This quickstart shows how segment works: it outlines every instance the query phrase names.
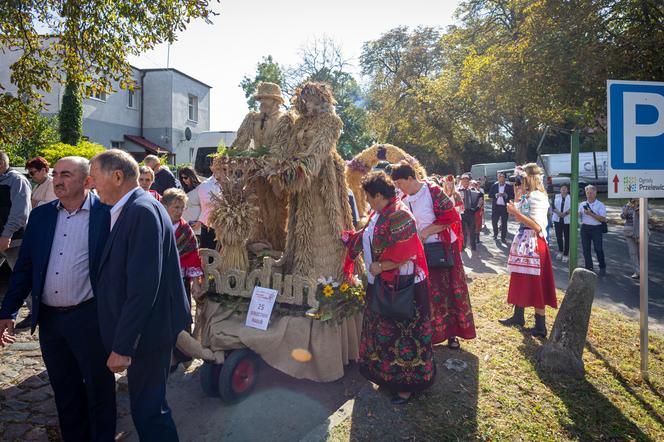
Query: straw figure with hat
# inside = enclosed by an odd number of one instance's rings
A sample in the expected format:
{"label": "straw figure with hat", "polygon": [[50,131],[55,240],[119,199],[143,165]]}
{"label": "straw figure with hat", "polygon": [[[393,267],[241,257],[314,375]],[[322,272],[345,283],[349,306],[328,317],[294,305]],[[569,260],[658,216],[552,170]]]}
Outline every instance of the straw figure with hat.
{"label": "straw figure with hat", "polygon": [[[294,121],[293,115],[280,108],[284,101],[279,84],[263,82],[257,86],[257,93],[253,96],[260,104],[259,112],[251,112],[247,114],[237,132],[237,136],[231,147],[232,150],[241,151],[252,150],[259,151],[268,156],[277,155],[290,138]],[[274,250],[284,250],[286,237],[287,197],[279,188],[272,185],[264,178],[257,177],[254,182],[254,186],[260,213],[260,220],[251,241],[267,241]]]}
{"label": "straw figure with hat", "polygon": [[345,164],[335,148],[343,125],[334,108],[334,100],[330,86],[324,83],[307,82],[296,89],[292,102],[297,115],[288,151],[283,151],[283,162],[274,165],[270,178],[280,183],[290,194],[288,210],[288,232],[285,253],[277,265],[283,268],[285,273],[301,275],[314,278],[327,277],[339,278],[343,275],[342,267],[345,250],[340,239],[343,231],[352,228],[352,216],[344,174]]}

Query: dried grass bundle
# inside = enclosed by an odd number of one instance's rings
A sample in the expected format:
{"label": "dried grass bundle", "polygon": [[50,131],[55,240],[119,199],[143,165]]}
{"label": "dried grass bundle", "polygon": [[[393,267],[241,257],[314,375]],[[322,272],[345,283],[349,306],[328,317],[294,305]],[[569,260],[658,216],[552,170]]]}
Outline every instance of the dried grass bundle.
{"label": "dried grass bundle", "polygon": [[252,183],[262,168],[262,161],[255,158],[230,157],[225,155],[217,155],[214,159],[212,169],[221,190],[220,194],[211,194],[211,211],[209,220],[215,231],[221,258],[221,271],[233,269],[248,270],[249,262],[246,246],[247,242],[259,220],[259,212],[256,202],[256,197]]}

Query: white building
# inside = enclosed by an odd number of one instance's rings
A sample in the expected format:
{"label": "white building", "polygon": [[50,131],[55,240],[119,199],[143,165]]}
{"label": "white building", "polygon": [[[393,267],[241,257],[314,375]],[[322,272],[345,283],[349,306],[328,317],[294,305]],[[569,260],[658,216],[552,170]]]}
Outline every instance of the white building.
{"label": "white building", "polygon": [[[112,93],[98,93],[85,97],[83,105],[83,133],[89,140],[106,146],[125,149],[140,160],[146,153],[168,153],[177,164],[193,163],[192,151],[198,133],[210,131],[210,86],[176,69],[171,68],[155,69],[140,69],[132,66],[135,87],[133,91],[121,89],[115,81]],[[0,82],[5,88],[5,92],[16,93],[16,87],[10,83],[10,66],[19,57],[15,51],[0,52]],[[44,94],[45,115],[57,114],[61,107],[64,85],[54,84],[51,91]]]}

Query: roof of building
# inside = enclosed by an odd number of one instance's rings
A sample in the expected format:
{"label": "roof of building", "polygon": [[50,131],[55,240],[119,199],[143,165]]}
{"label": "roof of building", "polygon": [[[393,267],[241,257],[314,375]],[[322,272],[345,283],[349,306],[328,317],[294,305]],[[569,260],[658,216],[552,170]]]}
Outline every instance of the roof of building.
{"label": "roof of building", "polygon": [[172,71],[192,80],[202,85],[211,89],[213,87],[201,81],[174,68],[146,68],[148,69],[135,68],[142,72],[165,71]]}
{"label": "roof of building", "polygon": [[140,146],[150,153],[157,155],[170,154],[168,150],[162,148],[158,145],[152,142],[141,136],[125,134],[124,138]]}

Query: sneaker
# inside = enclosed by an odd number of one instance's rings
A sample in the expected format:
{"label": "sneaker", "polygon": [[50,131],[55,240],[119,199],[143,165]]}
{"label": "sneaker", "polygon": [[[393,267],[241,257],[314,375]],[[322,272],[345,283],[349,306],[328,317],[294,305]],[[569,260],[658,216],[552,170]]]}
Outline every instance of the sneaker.
{"label": "sneaker", "polygon": [[569,257],[567,256],[563,256],[562,258],[562,262],[565,263],[569,261]]}
{"label": "sneaker", "polygon": [[630,277],[633,279],[640,279],[640,274],[635,272],[636,273],[633,273]]}
{"label": "sneaker", "polygon": [[556,258],[557,260],[561,260],[563,257],[563,253],[559,252],[558,254],[557,252]]}

